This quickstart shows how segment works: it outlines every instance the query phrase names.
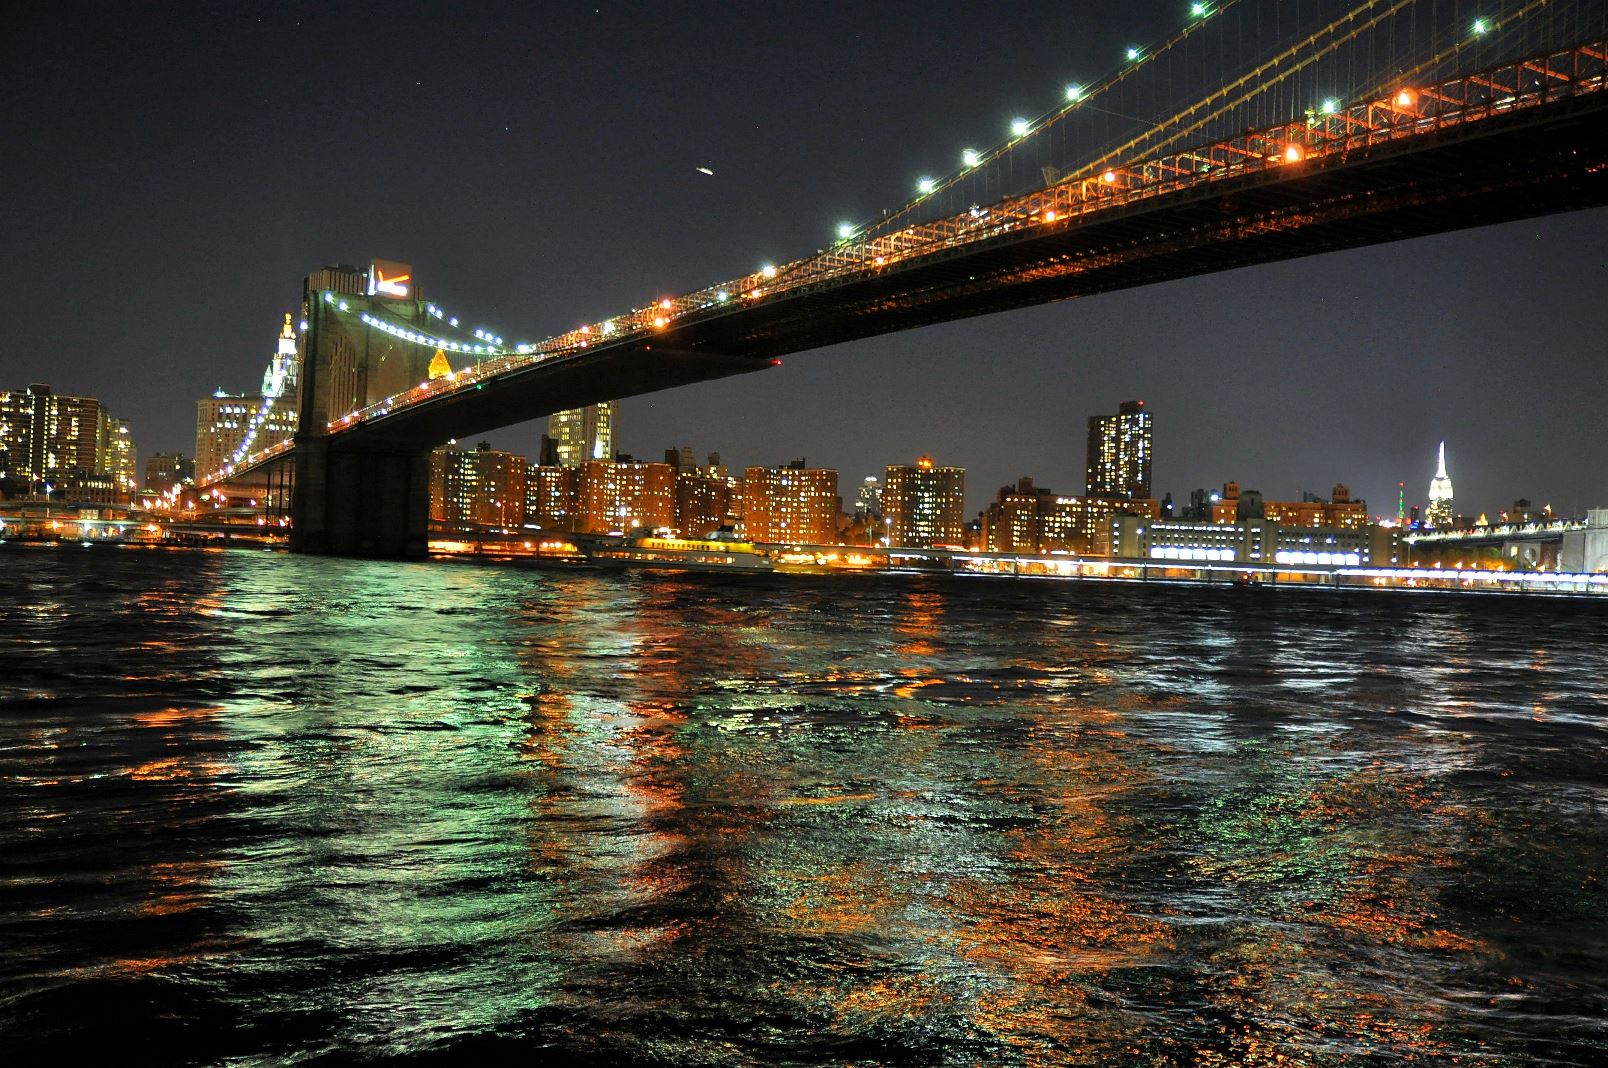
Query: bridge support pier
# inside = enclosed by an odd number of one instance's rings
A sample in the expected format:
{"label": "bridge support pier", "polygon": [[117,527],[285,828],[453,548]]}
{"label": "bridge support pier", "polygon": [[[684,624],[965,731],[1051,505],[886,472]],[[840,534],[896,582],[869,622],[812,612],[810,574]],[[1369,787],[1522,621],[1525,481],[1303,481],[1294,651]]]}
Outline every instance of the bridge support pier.
{"label": "bridge support pier", "polygon": [[428,551],[428,452],[402,449],[383,452],[339,452],[330,450],[326,440],[298,441],[290,549],[297,553],[395,558],[424,558]]}

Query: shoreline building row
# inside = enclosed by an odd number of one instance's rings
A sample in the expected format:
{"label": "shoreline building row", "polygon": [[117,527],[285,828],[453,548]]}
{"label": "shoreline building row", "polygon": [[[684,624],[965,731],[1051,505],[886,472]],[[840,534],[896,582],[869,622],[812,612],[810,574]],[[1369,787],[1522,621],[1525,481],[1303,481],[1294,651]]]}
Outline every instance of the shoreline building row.
{"label": "shoreline building row", "polygon": [[[471,450],[454,445],[433,451],[430,462],[430,520],[440,529],[452,531],[537,529],[554,532],[620,534],[667,528],[690,537],[703,537],[725,528],[759,542],[822,545],[846,543],[855,530],[855,517],[844,514],[836,469],[810,468],[802,458],[776,467],[750,466],[737,478],[712,454],[704,465],[696,463],[689,448],[668,450],[664,462],[642,462],[621,454],[612,460],[587,460],[574,467],[530,462],[519,454],[493,449],[484,441]],[[915,465],[891,465],[881,498],[887,512],[861,529],[863,541],[911,547],[962,546],[964,469],[938,466],[925,456]]]}

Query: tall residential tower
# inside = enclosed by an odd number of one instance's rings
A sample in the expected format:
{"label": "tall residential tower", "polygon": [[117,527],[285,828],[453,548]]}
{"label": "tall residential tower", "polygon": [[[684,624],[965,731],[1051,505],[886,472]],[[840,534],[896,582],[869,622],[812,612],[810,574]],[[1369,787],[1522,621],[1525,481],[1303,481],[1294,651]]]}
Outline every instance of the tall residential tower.
{"label": "tall residential tower", "polygon": [[1152,416],[1144,410],[1144,401],[1129,401],[1120,404],[1118,413],[1110,416],[1094,416],[1089,418],[1086,472],[1086,493],[1092,497],[1123,499],[1147,499],[1151,497],[1152,463]]}
{"label": "tall residential tower", "polygon": [[964,469],[956,467],[937,467],[929,456],[922,456],[914,466],[890,465],[886,469],[881,501],[888,537],[893,546],[928,547],[940,545],[962,545],[964,537]]}

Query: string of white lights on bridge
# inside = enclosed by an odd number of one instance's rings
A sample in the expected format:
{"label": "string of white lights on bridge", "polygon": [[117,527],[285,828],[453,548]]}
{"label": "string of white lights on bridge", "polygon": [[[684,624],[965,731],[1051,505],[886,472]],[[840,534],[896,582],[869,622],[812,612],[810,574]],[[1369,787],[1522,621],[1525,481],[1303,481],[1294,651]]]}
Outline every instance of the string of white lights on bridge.
{"label": "string of white lights on bridge", "polygon": [[[598,342],[664,330],[673,322],[690,314],[755,300],[927,254],[937,247],[970,242],[1018,227],[1069,223],[1074,216],[1175,188],[1181,179],[1219,177],[1236,167],[1288,165],[1355,144],[1358,130],[1374,131],[1381,112],[1414,121],[1458,122],[1474,116],[1458,114],[1436,86],[1395,89],[1381,97],[1349,104],[1330,96],[1314,103],[1301,118],[1267,130],[1252,131],[1233,141],[1255,145],[1219,160],[1215,152],[1225,141],[1105,169],[957,216],[886,231],[882,224],[862,228],[846,222],[838,225],[838,240],[826,252],[780,265],[766,264],[746,276],[677,297],[662,297],[652,304],[536,342],[506,343],[505,338],[477,327],[470,338],[390,320],[372,311],[357,312],[360,323],[403,342],[472,358],[475,363],[329,422],[331,432],[470,385],[513,368],[574,354]],[[1010,139],[985,152],[963,151],[962,168],[941,179],[922,178],[917,196],[889,216],[897,219],[980,166],[1009,152],[1182,41],[1212,17],[1233,7],[1239,0],[1193,4],[1187,28],[1152,48],[1129,46],[1125,66],[1089,86],[1069,85],[1065,102],[1037,120],[1014,119]],[[221,478],[256,465],[291,448],[288,441],[246,457],[237,456],[214,477]],[[1500,28],[1496,19],[1481,15],[1452,44],[1454,51],[1465,38],[1482,38]],[[351,315],[350,302],[328,290],[320,295],[328,310]],[[455,331],[460,321],[433,304],[425,304],[426,315]],[[1511,22],[1546,4],[1544,0],[1534,0],[1506,17]],[[1573,86],[1576,92],[1602,88],[1604,75],[1599,69],[1591,83]],[[1445,51],[1407,71],[1409,75],[1432,68]],[[1319,34],[1381,1],[1369,0]],[[1516,86],[1504,106],[1519,106],[1521,95]],[[1186,117],[1201,106],[1199,102],[1179,114]],[[1463,112],[1474,107],[1465,92]]]}

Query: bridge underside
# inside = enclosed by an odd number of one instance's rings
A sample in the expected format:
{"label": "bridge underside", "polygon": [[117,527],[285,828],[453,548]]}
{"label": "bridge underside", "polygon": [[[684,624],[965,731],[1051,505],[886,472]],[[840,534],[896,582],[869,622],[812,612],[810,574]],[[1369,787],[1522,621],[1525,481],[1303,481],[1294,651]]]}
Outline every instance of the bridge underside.
{"label": "bridge underside", "polygon": [[504,374],[483,388],[445,395],[336,435],[358,449],[364,440],[445,442],[571,407],[759,369],[776,356],[927,325],[1223,270],[1608,204],[1608,91],[1369,147],[1348,157],[1260,171],[1138,201],[1067,225],[1028,228],[842,280],[827,282],[676,323],[650,339],[638,337]]}
{"label": "bridge underside", "polygon": [[777,356],[910,328],[1234,268],[1608,204],[1608,93],[1596,93],[1357,150],[1349,156],[1256,171],[1133,202],[1067,223],[1011,230],[880,269],[693,316],[647,338],[638,336],[508,372],[473,388],[444,394],[321,439],[298,440],[294,547],[299,551],[411,556],[425,552],[426,458],[430,447],[557,411],[760,369]]}

